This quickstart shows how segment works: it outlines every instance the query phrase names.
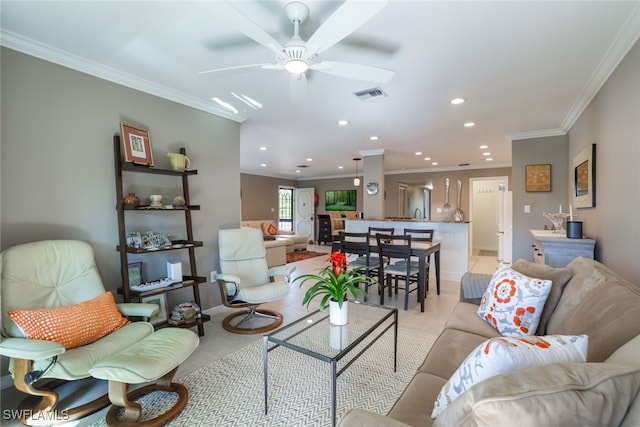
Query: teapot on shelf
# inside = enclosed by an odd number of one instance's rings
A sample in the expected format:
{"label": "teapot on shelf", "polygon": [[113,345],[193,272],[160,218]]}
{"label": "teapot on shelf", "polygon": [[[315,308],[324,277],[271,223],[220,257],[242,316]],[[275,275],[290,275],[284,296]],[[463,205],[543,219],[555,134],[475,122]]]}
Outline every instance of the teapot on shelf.
{"label": "teapot on shelf", "polygon": [[189,168],[191,163],[189,158],[186,155],[178,153],[171,153],[171,152],[166,155],[169,157],[170,165],[172,170],[182,172]]}

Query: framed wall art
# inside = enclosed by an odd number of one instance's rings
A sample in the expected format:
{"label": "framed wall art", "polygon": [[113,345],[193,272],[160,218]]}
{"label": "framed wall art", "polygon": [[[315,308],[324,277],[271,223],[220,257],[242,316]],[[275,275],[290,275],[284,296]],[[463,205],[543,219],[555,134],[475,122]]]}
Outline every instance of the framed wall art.
{"label": "framed wall art", "polygon": [[551,164],[541,164],[539,165],[527,165],[525,168],[525,174],[526,192],[551,192]]}
{"label": "framed wall art", "polygon": [[128,268],[129,286],[137,286],[143,283],[142,268],[142,262],[136,262],[128,264]]}
{"label": "framed wall art", "polygon": [[121,136],[123,145],[124,161],[144,165],[153,166],[154,164],[149,134],[148,130],[142,130],[126,124],[121,124]]}
{"label": "framed wall art", "polygon": [[141,298],[141,303],[157,304],[161,309],[154,315],[153,315],[149,321],[154,325],[166,322],[168,320],[167,311],[167,303],[165,294],[159,294],[155,295],[147,296]]}
{"label": "framed wall art", "polygon": [[595,201],[596,189],[595,183],[596,159],[595,144],[590,145],[574,157],[573,162],[573,206],[579,208],[596,207]]}

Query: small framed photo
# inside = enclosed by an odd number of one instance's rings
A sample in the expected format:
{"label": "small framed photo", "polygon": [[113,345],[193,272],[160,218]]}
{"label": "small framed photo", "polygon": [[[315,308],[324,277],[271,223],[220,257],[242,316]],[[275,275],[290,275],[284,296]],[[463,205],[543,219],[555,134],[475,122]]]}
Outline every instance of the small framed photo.
{"label": "small framed photo", "polygon": [[142,262],[132,263],[128,264],[128,270],[129,286],[137,286],[143,283],[142,268]]}
{"label": "small framed photo", "polygon": [[142,297],[141,300],[142,303],[156,304],[161,308],[155,315],[151,317],[150,322],[155,325],[166,322],[168,320],[167,311],[167,305],[166,296],[163,292],[163,294],[159,294],[150,296]]}
{"label": "small framed photo", "polygon": [[526,168],[525,180],[526,184],[526,192],[551,192],[551,164],[542,164],[540,165],[527,165]]}
{"label": "small framed photo", "polygon": [[143,247],[143,243],[141,234],[138,232],[128,232],[126,238],[126,243],[128,247],[130,247],[138,249],[142,249]]}
{"label": "small framed photo", "polygon": [[144,165],[153,166],[154,164],[152,150],[148,131],[136,128],[125,124],[121,124],[121,134],[124,152],[124,161]]}

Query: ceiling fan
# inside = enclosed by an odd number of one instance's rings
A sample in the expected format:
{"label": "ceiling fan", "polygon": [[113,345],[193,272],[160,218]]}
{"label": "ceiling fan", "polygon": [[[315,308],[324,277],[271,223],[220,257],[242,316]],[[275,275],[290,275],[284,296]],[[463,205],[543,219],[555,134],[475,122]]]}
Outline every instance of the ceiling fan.
{"label": "ceiling fan", "polygon": [[381,10],[389,0],[373,0],[364,2],[355,0],[346,0],[315,32],[306,42],[299,35],[299,27],[309,15],[309,8],[302,2],[290,2],[285,7],[285,13],[293,25],[293,35],[290,40],[283,44],[278,42],[259,26],[228,3],[223,13],[225,21],[256,42],[276,53],[275,63],[262,63],[245,65],[202,71],[198,74],[204,74],[253,68],[259,68],[269,70],[285,70],[291,73],[290,81],[291,99],[295,102],[301,102],[306,96],[307,87],[306,70],[312,70],[348,78],[379,83],[386,83],[394,77],[395,71],[361,64],[333,61],[320,60],[319,55],[342,40],[361,26]]}

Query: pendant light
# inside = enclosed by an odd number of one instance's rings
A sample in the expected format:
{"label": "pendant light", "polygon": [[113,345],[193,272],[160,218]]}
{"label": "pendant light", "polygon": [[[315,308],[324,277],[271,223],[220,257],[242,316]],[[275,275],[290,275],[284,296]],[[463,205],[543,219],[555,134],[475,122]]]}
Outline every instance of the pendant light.
{"label": "pendant light", "polygon": [[362,160],[360,159],[362,158],[353,158],[353,159],[356,163],[356,170],[355,177],[353,181],[353,183],[355,187],[359,187],[360,183],[360,180],[358,176],[358,161]]}

